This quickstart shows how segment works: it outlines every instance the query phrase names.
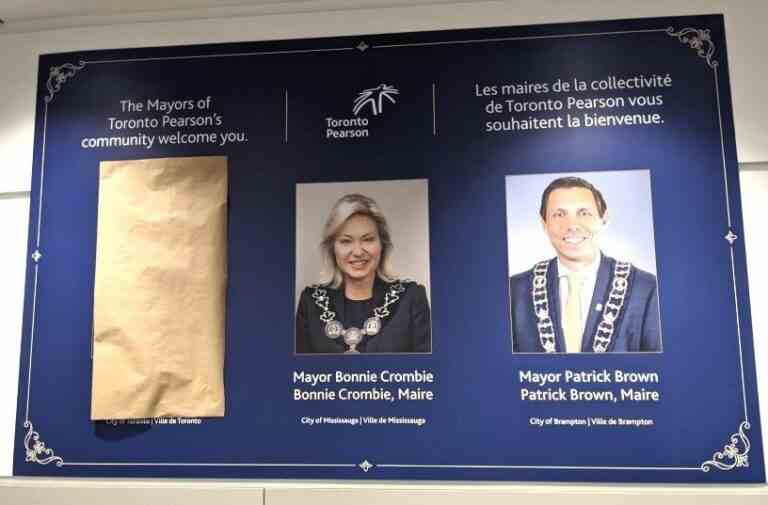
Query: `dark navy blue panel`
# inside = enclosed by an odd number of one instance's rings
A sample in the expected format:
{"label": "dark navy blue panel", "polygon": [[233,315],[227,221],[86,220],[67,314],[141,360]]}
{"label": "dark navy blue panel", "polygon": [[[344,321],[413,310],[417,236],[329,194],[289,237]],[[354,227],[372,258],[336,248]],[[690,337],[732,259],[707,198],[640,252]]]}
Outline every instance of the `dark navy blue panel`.
{"label": "dark navy blue panel", "polygon": [[[287,41],[49,54],[40,58],[29,242],[14,469],[15,475],[155,477],[191,477],[688,482],[761,482],[764,478],[733,124],[722,16],[687,17]],[[229,169],[229,273],[226,338],[226,417],[189,425],[116,425],[90,421],[91,343],[99,165],[100,161],[225,154]],[[663,346],[662,353],[553,356],[511,353],[504,176],[639,169],[650,172]],[[433,352],[422,355],[303,356],[294,354],[296,183],[427,179],[429,195],[429,232]],[[510,116],[483,112],[491,96],[476,96],[483,85],[623,78],[669,74],[674,84],[662,89],[586,91],[578,97],[662,95],[662,124],[487,133],[485,123]],[[435,375],[432,401],[294,401],[293,373],[377,372],[424,370]],[[521,371],[561,373],[565,371],[657,373],[661,382],[636,385],[660,393],[659,402],[521,401]],[[198,100],[211,96],[212,107],[189,115],[220,115],[222,126],[109,129],[109,118],[141,120],[147,113],[120,111],[120,100]],[[140,133],[145,135],[236,132],[240,142],[148,145],[91,149],[87,139]],[[535,426],[536,420],[597,418],[652,419],[652,426]],[[301,419],[362,417],[424,419],[426,424],[305,425]],[[399,93],[374,113],[370,104],[354,115],[354,100],[362,90],[392,85]],[[329,128],[367,131],[355,138],[329,138]],[[619,391],[615,385],[559,385],[569,389]],[[637,113],[637,107],[572,112],[606,114]],[[567,98],[549,91],[541,99]]]}

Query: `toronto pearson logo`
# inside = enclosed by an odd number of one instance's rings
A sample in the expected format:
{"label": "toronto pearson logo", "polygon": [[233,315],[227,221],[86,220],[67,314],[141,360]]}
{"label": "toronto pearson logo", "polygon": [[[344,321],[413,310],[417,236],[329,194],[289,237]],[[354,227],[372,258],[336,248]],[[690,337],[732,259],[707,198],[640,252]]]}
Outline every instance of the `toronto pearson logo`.
{"label": "toronto pearson logo", "polygon": [[393,104],[397,103],[395,97],[400,92],[393,86],[383,83],[376,87],[365,89],[358,94],[354,101],[353,113],[357,116],[364,109],[369,106],[373,115],[376,116],[382,113],[385,99]]}
{"label": "toronto pearson logo", "polygon": [[332,140],[346,140],[371,137],[369,126],[371,120],[367,115],[378,116],[383,113],[383,107],[386,101],[396,104],[396,96],[401,92],[393,86],[383,83],[375,87],[362,90],[354,100],[353,110],[354,116],[338,118],[329,116],[325,118],[325,138]]}

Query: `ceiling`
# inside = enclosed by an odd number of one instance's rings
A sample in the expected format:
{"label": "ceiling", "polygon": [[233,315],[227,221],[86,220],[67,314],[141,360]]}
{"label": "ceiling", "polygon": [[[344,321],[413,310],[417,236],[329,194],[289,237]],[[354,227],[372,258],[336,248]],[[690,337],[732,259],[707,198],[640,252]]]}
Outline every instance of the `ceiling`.
{"label": "ceiling", "polygon": [[235,17],[304,12],[381,7],[422,4],[455,3],[463,0],[0,0],[0,33],[35,31],[83,26],[155,21],[168,21],[190,19]]}

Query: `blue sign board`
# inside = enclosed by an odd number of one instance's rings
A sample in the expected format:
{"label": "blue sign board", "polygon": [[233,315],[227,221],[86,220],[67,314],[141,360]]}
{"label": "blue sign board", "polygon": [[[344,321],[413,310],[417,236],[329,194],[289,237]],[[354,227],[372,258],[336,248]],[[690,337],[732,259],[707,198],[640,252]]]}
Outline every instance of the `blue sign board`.
{"label": "blue sign board", "polygon": [[[14,474],[36,476],[186,477],[736,483],[764,481],[738,174],[723,16],[697,16],[619,21],[55,54],[40,57],[29,241]],[[100,164],[109,161],[199,157],[226,156],[228,168],[226,329],[224,366],[225,416],[91,420],[93,321]],[[374,199],[386,219],[391,248],[377,220],[373,247],[352,228],[354,213],[335,230],[324,225],[344,195]],[[371,301],[360,303],[348,288],[378,268]],[[318,284],[325,253],[342,283]]]}

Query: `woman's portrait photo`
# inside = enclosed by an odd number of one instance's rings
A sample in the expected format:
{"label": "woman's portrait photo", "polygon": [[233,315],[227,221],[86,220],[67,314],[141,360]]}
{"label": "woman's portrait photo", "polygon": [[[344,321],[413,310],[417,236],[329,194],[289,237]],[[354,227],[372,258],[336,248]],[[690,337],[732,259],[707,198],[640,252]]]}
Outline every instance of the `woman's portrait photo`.
{"label": "woman's portrait photo", "polygon": [[297,185],[296,228],[296,321],[295,352],[301,354],[431,353],[431,328],[429,294],[428,194],[427,180],[420,180],[372,181],[348,183],[310,183]]}

